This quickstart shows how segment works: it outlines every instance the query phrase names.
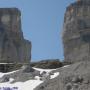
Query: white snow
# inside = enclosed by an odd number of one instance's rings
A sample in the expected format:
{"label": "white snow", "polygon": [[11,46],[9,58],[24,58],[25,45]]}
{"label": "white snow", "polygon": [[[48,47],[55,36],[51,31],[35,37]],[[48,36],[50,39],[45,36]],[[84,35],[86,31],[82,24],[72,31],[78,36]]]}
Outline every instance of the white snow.
{"label": "white snow", "polygon": [[[52,79],[58,76],[59,74],[59,72],[52,73],[54,74],[52,75],[51,75],[49,76],[50,73],[52,71],[57,69],[46,69],[34,68],[35,69],[41,72],[40,73],[40,74],[43,73],[44,70],[46,73],[47,74],[43,75],[46,79],[48,76],[50,77],[50,79]],[[35,79],[40,80],[40,77],[38,76],[36,76]]]}
{"label": "white snow", "polygon": [[69,67],[71,65],[66,65],[61,68],[64,68]]}
{"label": "white snow", "polygon": [[5,75],[11,74],[16,72],[20,70],[15,70],[17,71],[7,72],[9,73],[4,73],[0,72],[0,78],[4,76]]}
{"label": "white snow", "polygon": [[52,74],[50,79],[52,79],[58,76],[59,76],[59,72],[56,72],[56,74],[55,72],[53,76]]}
{"label": "white snow", "polygon": [[13,82],[14,80],[15,79],[11,78],[9,79],[9,83]]}
{"label": "white snow", "polygon": [[54,70],[57,70],[55,69],[42,69],[33,67],[34,69],[40,71],[40,75],[43,71],[46,71],[48,73]]}
{"label": "white snow", "polygon": [[[0,88],[7,87],[14,88],[12,87],[16,87],[19,88],[14,90],[18,90],[35,90],[33,89],[41,83],[43,82],[39,80],[29,80],[25,82],[18,82],[13,84],[7,83],[0,83]],[[2,88],[1,90],[3,90]],[[11,89],[13,90],[15,89]]]}
{"label": "white snow", "polygon": [[40,77],[39,76],[35,76],[36,81],[37,80],[40,80]]}
{"label": "white snow", "polygon": [[[5,90],[3,88],[10,88],[10,89],[6,89],[6,90],[34,90],[34,88],[44,82],[40,80],[40,77],[38,76],[35,77],[35,80],[29,80],[25,82],[18,82],[11,84],[12,81],[15,80],[13,78],[10,78],[9,82],[6,82],[6,83],[0,83],[0,90]],[[40,69],[40,68],[33,68],[41,72],[40,73],[42,73],[43,71],[46,71],[46,73],[48,73],[49,74],[52,70],[55,70],[55,69]],[[55,72],[53,75],[50,76],[50,79],[52,79],[56,77],[59,75],[59,72]],[[9,73],[0,73],[0,77],[2,77],[3,75],[5,75],[5,74],[10,74],[16,72],[16,71],[13,71],[13,72],[9,72]],[[17,71],[18,71],[18,70]]]}

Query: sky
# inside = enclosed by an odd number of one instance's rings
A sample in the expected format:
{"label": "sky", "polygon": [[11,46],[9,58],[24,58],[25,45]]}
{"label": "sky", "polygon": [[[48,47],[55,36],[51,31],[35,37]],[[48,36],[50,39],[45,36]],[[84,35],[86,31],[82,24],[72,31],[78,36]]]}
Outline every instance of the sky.
{"label": "sky", "polygon": [[63,29],[63,22],[65,10],[67,6],[71,3],[75,1],[76,0],[0,0],[0,7],[16,7],[20,9],[21,10],[21,14],[22,28],[23,34],[25,38],[26,39],[31,41],[32,45],[32,61],[35,61],[49,59],[58,59],[63,60],[64,58],[64,54],[62,40],[61,36],[62,37],[61,33]]}

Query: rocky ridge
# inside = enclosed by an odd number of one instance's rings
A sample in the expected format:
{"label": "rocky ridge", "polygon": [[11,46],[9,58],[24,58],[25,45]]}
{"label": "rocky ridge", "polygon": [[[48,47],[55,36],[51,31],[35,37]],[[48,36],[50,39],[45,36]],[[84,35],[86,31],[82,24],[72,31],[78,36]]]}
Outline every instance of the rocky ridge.
{"label": "rocky ridge", "polygon": [[57,69],[58,70],[52,71],[55,72],[59,72],[60,73],[59,76],[58,76],[55,78],[51,80],[46,81],[34,89],[35,90],[90,90],[90,71],[89,73],[90,69],[90,62],[88,61],[82,61],[84,62],[80,62],[73,64],[72,65]]}

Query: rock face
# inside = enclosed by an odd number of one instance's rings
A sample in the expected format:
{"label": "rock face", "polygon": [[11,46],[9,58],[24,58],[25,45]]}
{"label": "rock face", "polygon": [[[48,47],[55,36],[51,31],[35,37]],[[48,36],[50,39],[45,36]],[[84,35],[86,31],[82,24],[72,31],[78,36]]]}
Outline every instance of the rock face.
{"label": "rock face", "polygon": [[59,76],[53,79],[46,81],[34,89],[35,90],[90,90],[90,61],[84,62],[86,61],[81,61],[83,62],[76,63],[72,65],[58,69],[55,71],[53,72],[58,72],[61,74]]}
{"label": "rock face", "polygon": [[64,23],[63,37],[64,49],[65,61],[75,63],[73,64],[68,66],[62,67],[52,72],[59,72],[59,76],[53,79],[49,80],[47,80],[43,83],[34,89],[35,90],[90,90],[90,0],[76,0],[78,1],[72,4],[69,7],[68,6],[65,14]]}
{"label": "rock face", "polygon": [[77,2],[73,3],[69,6],[67,7],[64,20],[64,26],[63,35],[64,51],[65,60],[69,62],[74,62],[82,60],[85,60],[86,58],[89,59],[90,57],[89,58],[90,54],[90,0],[77,0]]}
{"label": "rock face", "polygon": [[31,42],[28,42],[30,41],[24,39],[23,34],[21,28],[21,15],[20,11],[16,8],[0,8],[0,63],[26,63],[30,62],[31,56]]}

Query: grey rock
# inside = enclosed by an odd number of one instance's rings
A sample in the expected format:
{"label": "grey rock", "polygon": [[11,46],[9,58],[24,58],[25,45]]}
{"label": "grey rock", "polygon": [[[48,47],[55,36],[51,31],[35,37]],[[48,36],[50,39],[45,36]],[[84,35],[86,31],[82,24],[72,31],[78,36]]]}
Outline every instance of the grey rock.
{"label": "grey rock", "polygon": [[70,62],[75,62],[83,60],[88,60],[90,59],[89,55],[90,57],[90,29],[89,31],[90,27],[90,12],[89,14],[90,10],[90,0],[80,0],[76,2],[69,5],[66,10],[65,14],[64,23],[63,35],[62,40],[63,38],[64,51],[65,61]]}
{"label": "grey rock", "polygon": [[67,84],[66,85],[66,90],[71,90],[72,89],[72,85],[73,84],[69,83]]}
{"label": "grey rock", "polygon": [[[24,39],[22,30],[21,29],[21,13],[19,9],[15,8],[0,8],[0,63],[23,63],[21,64],[26,63],[30,63],[31,57],[31,42],[27,40]],[[3,65],[2,67],[4,67]]]}
{"label": "grey rock", "polygon": [[[90,61],[87,62],[87,63],[84,61],[80,61],[82,62],[78,62],[69,66],[64,68],[60,68],[54,71],[54,72],[58,72],[61,74],[59,76],[53,79],[48,80],[48,82],[45,81],[45,82],[41,84],[33,90],[90,90]],[[44,86],[44,89],[39,88],[42,86]]]}
{"label": "grey rock", "polygon": [[9,81],[9,77],[7,76],[2,79],[1,78],[0,82],[4,83],[2,82],[8,82]]}
{"label": "grey rock", "polygon": [[21,12],[16,8],[0,8],[0,35],[1,33],[0,38],[0,63],[14,63],[12,62],[17,63],[17,62],[20,63],[25,63],[30,62],[31,56],[31,43],[28,41],[24,39],[23,34],[21,28]]}
{"label": "grey rock", "polygon": [[[32,68],[28,65],[25,65],[20,68],[22,69],[19,69],[13,72],[9,73],[5,73],[5,75],[0,78],[0,83],[7,82],[11,79],[9,78],[13,78],[14,79],[13,82],[10,83],[21,82],[25,82],[25,81],[33,79],[34,81],[35,77],[35,76],[39,76],[40,72],[41,71],[37,71]],[[29,68],[28,69],[28,67],[29,67]]]}
{"label": "grey rock", "polygon": [[80,76],[76,76],[72,78],[72,82],[75,83],[82,83],[83,82],[83,78]]}
{"label": "grey rock", "polygon": [[73,88],[78,89],[79,87],[80,86],[76,83],[74,83],[73,86]]}
{"label": "grey rock", "polygon": [[29,65],[23,65],[21,68],[23,72],[28,73],[36,71]]}

